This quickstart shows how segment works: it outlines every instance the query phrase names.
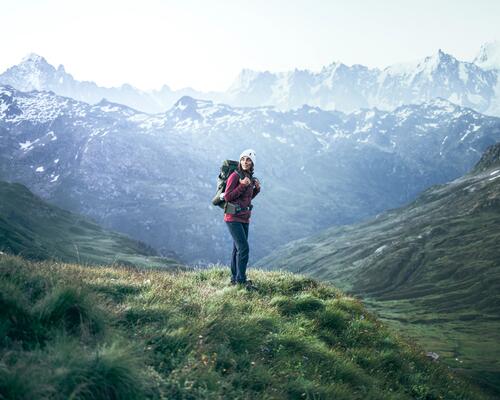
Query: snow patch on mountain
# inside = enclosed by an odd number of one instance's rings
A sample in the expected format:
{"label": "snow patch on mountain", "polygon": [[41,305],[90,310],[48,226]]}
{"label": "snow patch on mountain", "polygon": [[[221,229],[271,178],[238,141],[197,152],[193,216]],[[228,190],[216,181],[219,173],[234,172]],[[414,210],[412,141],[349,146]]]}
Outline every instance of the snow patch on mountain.
{"label": "snow patch on mountain", "polygon": [[25,152],[30,150],[33,148],[33,144],[37,142],[38,140],[38,139],[33,142],[32,142],[29,140],[26,141],[22,143],[19,143],[20,149]]}

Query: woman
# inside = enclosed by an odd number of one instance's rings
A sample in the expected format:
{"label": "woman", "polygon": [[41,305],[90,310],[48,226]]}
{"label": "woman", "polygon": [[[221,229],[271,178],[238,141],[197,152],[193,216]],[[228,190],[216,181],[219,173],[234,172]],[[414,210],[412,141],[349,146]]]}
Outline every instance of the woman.
{"label": "woman", "polygon": [[234,171],[228,178],[224,195],[224,199],[226,203],[224,219],[228,227],[234,242],[231,263],[231,284],[244,284],[247,289],[255,289],[251,281],[247,280],[246,271],[249,255],[248,233],[252,206],[251,201],[260,191],[260,183],[253,175],[254,167],[256,159],[255,151],[251,149],[247,149],[241,153],[237,171]]}

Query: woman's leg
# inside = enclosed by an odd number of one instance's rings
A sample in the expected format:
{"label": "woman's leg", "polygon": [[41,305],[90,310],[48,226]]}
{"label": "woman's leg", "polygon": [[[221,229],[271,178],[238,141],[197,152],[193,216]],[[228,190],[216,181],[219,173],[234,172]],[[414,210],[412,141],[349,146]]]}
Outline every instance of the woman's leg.
{"label": "woman's leg", "polygon": [[233,248],[231,262],[231,282],[235,282],[236,284],[237,278],[237,249],[236,244],[237,243],[233,242]]}
{"label": "woman's leg", "polygon": [[249,257],[249,245],[248,241],[249,227],[249,223],[242,223],[242,226],[245,234],[246,250],[245,252],[242,252],[241,257],[239,260],[239,265],[240,276],[242,276],[243,277],[242,282],[246,282],[247,280],[246,271],[248,263]]}
{"label": "woman's leg", "polygon": [[[249,257],[248,232],[249,224],[237,222],[226,222],[232,237],[234,241],[233,254],[233,258],[236,262],[235,261],[236,269],[236,280],[238,283],[242,283],[246,282],[246,269]],[[236,248],[236,252],[234,251]]]}

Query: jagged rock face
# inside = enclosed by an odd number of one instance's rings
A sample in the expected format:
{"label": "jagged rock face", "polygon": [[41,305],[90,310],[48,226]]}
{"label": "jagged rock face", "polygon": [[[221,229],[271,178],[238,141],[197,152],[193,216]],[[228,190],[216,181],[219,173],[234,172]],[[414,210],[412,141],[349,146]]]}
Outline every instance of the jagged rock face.
{"label": "jagged rock face", "polygon": [[383,70],[369,69],[360,65],[347,66],[340,63],[334,63],[317,73],[296,70],[291,72],[272,74],[268,72],[260,73],[244,70],[228,92],[228,101],[232,104],[251,106],[265,104],[274,105],[282,109],[296,108],[306,104],[327,109],[335,109],[346,112],[351,112],[360,108],[375,107],[385,110],[392,110],[400,105],[422,103],[440,97],[462,106],[469,107],[481,112],[493,115],[500,115],[499,99],[500,94],[498,70],[484,70],[473,63],[459,61],[452,56],[439,50],[438,53],[419,62],[390,66]]}
{"label": "jagged rock face", "polygon": [[252,260],[256,260],[280,244],[309,235],[329,226],[351,223],[410,201],[418,192],[435,183],[443,183],[463,174],[475,163],[486,148],[500,140],[500,121],[454,105],[444,100],[437,100],[420,105],[403,106],[392,112],[362,110],[348,115],[309,107],[283,113],[269,108],[234,108],[185,97],[166,113],[153,115],[141,113],[127,107],[104,101],[93,106],[45,92],[22,93],[8,86],[0,88],[0,179],[22,182],[36,193],[60,206],[92,217],[107,227],[124,232],[153,246],[163,253],[173,250],[188,262],[228,261],[231,243],[219,209],[210,206],[220,165],[224,159],[237,157],[243,149],[253,147],[259,158],[254,172],[262,181],[262,193],[256,198],[250,234]]}
{"label": "jagged rock face", "polygon": [[51,90],[58,94],[93,104],[104,98],[142,111],[155,113],[167,111],[181,97],[187,95],[201,99],[208,99],[237,106],[274,106],[282,110],[298,109],[305,104],[328,110],[351,112],[358,109],[375,107],[382,110],[390,111],[404,104],[423,103],[441,97],[461,106],[468,107],[485,114],[500,116],[500,70],[499,45],[491,44],[483,47],[473,63],[460,61],[440,50],[435,54],[417,62],[389,66],[383,70],[371,69],[361,65],[347,66],[341,63],[333,63],[318,72],[299,70],[277,73],[243,70],[229,89],[224,92],[203,93],[189,88],[174,91],[164,85],[160,90],[148,92],[141,91],[129,85],[124,85],[118,88],[102,88],[91,82],[78,82],[60,66],[56,69],[40,56],[30,55],[19,64],[10,68],[0,75],[0,84],[9,85],[21,90]]}
{"label": "jagged rock face", "polygon": [[126,84],[119,87],[108,88],[99,86],[93,82],[75,80],[72,75],[67,73],[62,65],[56,68],[50,64],[41,56],[34,54],[30,54],[24,58],[20,64],[11,67],[0,75],[0,84],[10,86],[23,91],[39,90],[52,91],[59,95],[94,104],[104,99],[126,105],[130,107],[148,112],[163,112],[169,108],[181,97],[185,95],[195,96],[203,98],[212,94],[198,92],[190,88],[174,91],[165,85],[159,90],[145,92]]}
{"label": "jagged rock face", "polygon": [[21,63],[8,69],[1,75],[1,82],[12,86],[22,91],[41,90],[47,90],[54,86],[59,85],[63,87],[74,82],[73,77],[65,72],[64,67],[61,66],[57,69],[52,66],[41,56],[34,54],[30,54],[23,59]]}
{"label": "jagged rock face", "polygon": [[490,147],[487,150],[483,155],[477,164],[474,169],[475,172],[479,172],[493,167],[500,166],[500,143],[498,143]]}
{"label": "jagged rock face", "polygon": [[493,42],[485,43],[481,48],[478,54],[473,61],[478,66],[485,70],[500,70],[500,41],[495,41]]}

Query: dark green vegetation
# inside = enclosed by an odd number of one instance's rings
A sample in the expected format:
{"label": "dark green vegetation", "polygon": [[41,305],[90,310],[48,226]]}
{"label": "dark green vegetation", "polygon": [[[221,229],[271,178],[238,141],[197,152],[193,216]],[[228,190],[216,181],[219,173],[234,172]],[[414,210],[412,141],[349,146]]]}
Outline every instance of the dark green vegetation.
{"label": "dark green vegetation", "polygon": [[25,186],[15,183],[8,183],[0,181],[0,251],[21,255],[27,258],[37,260],[50,259],[87,264],[110,264],[114,263],[136,265],[165,266],[172,267],[178,264],[172,260],[155,256],[155,250],[145,244],[138,242],[118,233],[107,231],[89,219],[48,204],[29,191]]}
{"label": "dark green vegetation", "polygon": [[484,399],[488,398],[450,372],[447,367],[427,359],[420,351],[389,331],[355,299],[346,296],[334,288],[307,278],[287,273],[273,273],[252,270],[251,275],[259,289],[251,292],[229,284],[228,268],[189,272],[113,267],[88,267],[50,262],[31,262],[15,256],[0,255],[0,399],[12,399],[274,399]]}
{"label": "dark green vegetation", "polygon": [[294,242],[278,250],[269,257],[260,261],[258,265],[303,273],[330,282],[351,293],[362,296],[380,315],[394,326],[418,339],[427,350],[439,353],[449,365],[473,375],[478,380],[491,386],[500,393],[500,143],[489,149],[471,173],[448,184],[433,187],[422,194],[417,200],[406,207],[385,213],[366,223],[327,230],[312,238]]}

